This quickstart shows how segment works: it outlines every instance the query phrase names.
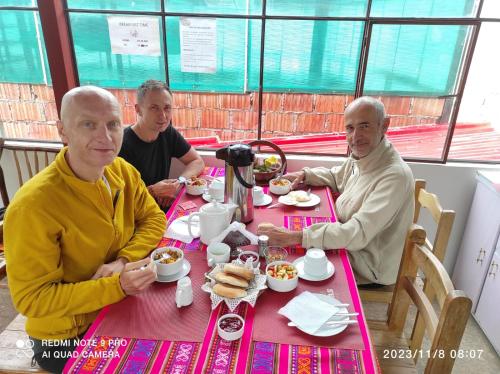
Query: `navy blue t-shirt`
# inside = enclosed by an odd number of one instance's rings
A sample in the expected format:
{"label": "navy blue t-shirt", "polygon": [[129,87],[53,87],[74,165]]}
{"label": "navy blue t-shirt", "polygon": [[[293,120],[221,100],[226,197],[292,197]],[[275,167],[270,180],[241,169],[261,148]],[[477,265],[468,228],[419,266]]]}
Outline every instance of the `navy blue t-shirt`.
{"label": "navy blue t-shirt", "polygon": [[185,155],[189,150],[191,146],[173,126],[169,125],[165,131],[159,134],[158,138],[152,142],[146,142],[140,139],[130,125],[124,131],[123,143],[119,155],[135,167],[139,171],[144,182],[148,186],[168,178],[172,157],[179,158]]}

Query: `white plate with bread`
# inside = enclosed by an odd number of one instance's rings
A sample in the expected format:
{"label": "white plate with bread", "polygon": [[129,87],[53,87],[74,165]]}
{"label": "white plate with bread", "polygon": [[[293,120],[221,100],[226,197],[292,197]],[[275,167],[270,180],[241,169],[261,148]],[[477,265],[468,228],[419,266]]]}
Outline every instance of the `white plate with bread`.
{"label": "white plate with bread", "polygon": [[210,281],[202,285],[202,289],[210,294],[213,310],[223,300],[232,312],[240,302],[247,302],[254,306],[260,291],[266,288],[266,276],[259,273],[257,269],[246,268],[240,261],[237,260],[232,263],[227,263],[219,264],[212,270],[206,276]]}
{"label": "white plate with bread", "polygon": [[292,191],[286,195],[280,196],[278,200],[281,203],[285,205],[292,205],[298,207],[311,207],[316,205],[320,203],[320,197],[312,193],[307,193],[306,191],[299,190],[295,191]]}

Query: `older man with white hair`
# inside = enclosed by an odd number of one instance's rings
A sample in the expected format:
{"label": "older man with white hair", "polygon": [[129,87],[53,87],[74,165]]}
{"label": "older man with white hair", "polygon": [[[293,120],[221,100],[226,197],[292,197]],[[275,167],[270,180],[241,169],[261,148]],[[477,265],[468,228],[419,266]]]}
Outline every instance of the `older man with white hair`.
{"label": "older man with white hair", "polygon": [[126,296],[139,293],[156,280],[154,265],[149,258],[142,260],[159,243],[165,228],[165,216],[147,190],[138,171],[124,160],[116,157],[120,149],[123,135],[120,106],[112,93],[97,87],[85,86],[72,89],[64,95],[58,129],[63,142],[67,144],[56,157],[55,161],[25,184],[16,194],[7,210],[4,223],[4,240],[10,290],[16,309],[27,317],[26,330],[33,343],[34,357],[43,369],[52,372],[61,372],[77,343],[76,338],[83,334],[104,306],[118,302]]}
{"label": "older man with white hair", "polygon": [[395,283],[403,249],[406,233],[412,221],[414,209],[414,182],[412,172],[385,136],[389,123],[383,104],[379,100],[369,97],[360,97],[352,102],[345,110],[344,121],[348,145],[352,154],[341,166],[330,169],[324,167],[312,168],[305,167],[300,171],[284,176],[292,182],[293,189],[303,182],[313,186],[328,186],[340,195],[335,204],[338,222],[315,224],[300,231],[291,231],[268,224],[260,224],[257,233],[269,235],[271,243],[285,246],[299,244],[306,248],[314,247],[328,249],[345,248],[349,251],[349,255],[358,284],[374,287]]}

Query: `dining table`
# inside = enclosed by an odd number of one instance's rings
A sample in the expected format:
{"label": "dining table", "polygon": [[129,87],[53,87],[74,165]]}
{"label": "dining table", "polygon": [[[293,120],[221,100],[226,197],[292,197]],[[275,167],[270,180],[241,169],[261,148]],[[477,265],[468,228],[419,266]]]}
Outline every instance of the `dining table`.
{"label": "dining table", "polygon": [[[363,373],[368,374],[380,372],[348,254],[345,249],[326,249],[326,253],[335,270],[333,276],[321,281],[299,279],[297,288],[289,292],[277,292],[267,288],[259,295],[254,306],[244,302],[239,304],[232,311],[224,301],[214,306],[209,294],[200,287],[207,281],[205,274],[211,270],[207,263],[206,246],[197,238],[189,243],[164,237],[157,247],[172,246],[182,249],[190,267],[187,271],[192,283],[194,300],[191,305],[178,308],[175,301],[176,282],[155,282],[140,294],[126,297],[119,302],[102,309],[67,362],[64,373],[215,373],[219,374],[242,373],[297,373]],[[348,312],[357,313],[357,323],[348,325],[342,332],[331,336],[308,335],[295,327],[288,326],[289,320],[277,311],[304,291],[331,296],[348,305]],[[260,223],[267,222],[293,230],[300,230],[314,224],[335,223],[334,195],[328,187],[312,187],[311,193],[320,198],[319,204],[307,208],[278,204],[278,197],[270,193],[268,187],[264,186],[264,193],[272,197],[272,202],[263,206],[254,206],[254,219],[246,225],[246,230],[255,234]],[[166,214],[167,226],[177,219],[197,211],[206,202],[203,196],[188,195],[183,187]],[[232,341],[223,340],[217,333],[217,321],[221,316],[231,312],[239,315],[245,320],[242,338]],[[201,177],[209,180],[224,176],[224,168],[206,167]],[[287,248],[289,262],[305,255],[306,249],[297,245]],[[265,261],[261,259],[264,270]]]}

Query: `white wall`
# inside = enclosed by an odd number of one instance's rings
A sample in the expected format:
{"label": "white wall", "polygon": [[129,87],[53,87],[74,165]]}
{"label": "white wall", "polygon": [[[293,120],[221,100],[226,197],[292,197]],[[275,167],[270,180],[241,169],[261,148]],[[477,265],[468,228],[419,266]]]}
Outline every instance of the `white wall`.
{"label": "white wall", "polygon": [[[452,271],[458,252],[476,184],[475,177],[477,169],[493,169],[500,170],[500,166],[471,165],[467,164],[449,164],[445,165],[437,164],[409,163],[415,177],[425,179],[427,183],[427,189],[439,196],[442,206],[446,209],[453,209],[457,213],[444,264],[448,272]],[[297,170],[305,166],[313,167],[318,166],[332,167],[341,163],[342,158],[297,156],[287,156],[289,170]],[[8,192],[11,198],[18,187],[17,176],[11,152],[6,149],[0,161],[5,174]],[[225,166],[221,160],[216,160],[212,152],[200,152],[207,165],[221,167]],[[423,212],[418,222],[426,228],[434,227],[430,217]],[[171,176],[175,177],[179,174],[182,164],[176,160],[172,164]],[[433,231],[428,230],[429,237],[432,239],[434,235]]]}

